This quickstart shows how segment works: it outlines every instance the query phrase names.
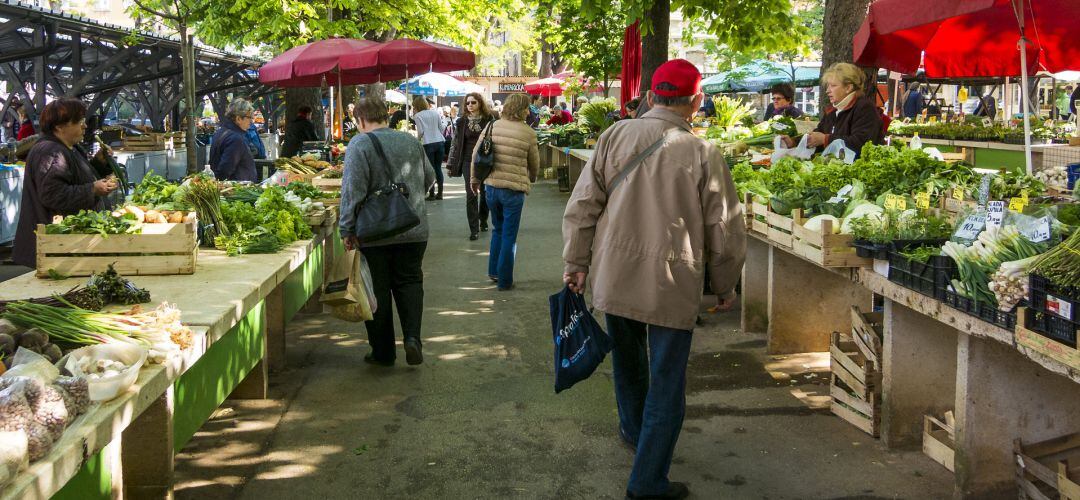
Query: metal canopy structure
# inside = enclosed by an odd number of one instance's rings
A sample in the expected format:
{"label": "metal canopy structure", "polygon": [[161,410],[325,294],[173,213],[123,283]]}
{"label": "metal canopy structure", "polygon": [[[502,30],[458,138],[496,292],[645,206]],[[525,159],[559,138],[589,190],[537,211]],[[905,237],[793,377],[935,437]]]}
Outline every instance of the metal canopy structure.
{"label": "metal canopy structure", "polygon": [[[22,102],[32,117],[38,116],[46,103],[46,97],[77,97],[88,102],[90,114],[101,114],[119,100],[129,103],[157,129],[161,129],[167,117],[171,117],[172,128],[180,128],[178,103],[182,98],[182,69],[179,38],[142,32],[12,0],[0,0],[0,81],[6,82],[9,95],[0,104],[0,117],[6,116],[14,99]],[[251,96],[266,96],[260,107],[268,121],[277,104],[277,92],[259,83],[255,69],[264,62],[236,53],[198,45],[195,65],[198,97],[209,96],[216,112],[223,112],[229,92]]]}

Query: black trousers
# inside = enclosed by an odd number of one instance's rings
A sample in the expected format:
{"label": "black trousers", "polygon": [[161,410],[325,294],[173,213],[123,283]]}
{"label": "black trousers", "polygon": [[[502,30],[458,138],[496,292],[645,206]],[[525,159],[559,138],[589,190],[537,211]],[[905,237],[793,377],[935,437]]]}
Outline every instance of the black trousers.
{"label": "black trousers", "polygon": [[[486,198],[486,189],[481,185],[478,193],[469,193],[470,187],[466,188],[467,219],[471,233],[478,233],[481,225],[488,227],[489,210]],[[463,169],[464,178],[467,184],[471,177],[470,166],[466,163]]]}
{"label": "black trousers", "polygon": [[377,302],[377,308],[373,320],[365,322],[369,342],[374,358],[379,361],[392,362],[396,357],[395,338],[392,305],[396,305],[404,339],[420,339],[424,296],[422,263],[428,242],[419,242],[362,248],[362,252],[367,260],[372,277],[372,282]]}

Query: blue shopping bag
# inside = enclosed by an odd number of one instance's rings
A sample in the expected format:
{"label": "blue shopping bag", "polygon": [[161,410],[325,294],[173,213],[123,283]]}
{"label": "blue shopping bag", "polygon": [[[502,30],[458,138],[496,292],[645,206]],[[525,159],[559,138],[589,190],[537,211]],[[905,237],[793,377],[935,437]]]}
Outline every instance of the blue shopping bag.
{"label": "blue shopping bag", "polygon": [[549,297],[549,303],[554,342],[555,382],[555,392],[558,393],[589,377],[603,361],[606,355],[613,347],[613,340],[601,327],[589,311],[582,295],[572,292],[567,286],[562,291]]}

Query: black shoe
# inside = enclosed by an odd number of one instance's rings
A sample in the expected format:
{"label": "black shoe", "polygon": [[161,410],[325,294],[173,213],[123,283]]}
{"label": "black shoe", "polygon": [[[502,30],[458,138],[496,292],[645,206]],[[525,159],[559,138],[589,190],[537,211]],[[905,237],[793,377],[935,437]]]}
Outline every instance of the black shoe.
{"label": "black shoe", "polygon": [[618,428],[618,433],[620,440],[627,449],[633,453],[636,454],[637,445],[635,441],[630,438],[630,437],[620,425]]}
{"label": "black shoe", "polygon": [[480,235],[476,232],[470,233],[469,240],[474,241],[478,240],[479,236]]}
{"label": "black shoe", "polygon": [[426,197],[426,201],[435,201],[436,199],[434,194],[430,194]]}
{"label": "black shoe", "polygon": [[443,195],[441,192],[435,196],[435,199],[438,200],[443,200]]}
{"label": "black shoe", "polygon": [[384,367],[391,367],[394,365],[394,361],[382,361],[375,358],[373,353],[369,353],[364,356],[364,362],[374,365]]}
{"label": "black shoe", "polygon": [[481,232],[487,232],[488,230],[489,229],[487,224],[486,223],[482,223],[484,224],[481,224],[480,229]]}
{"label": "black shoe", "polygon": [[493,276],[489,275],[488,278],[491,282],[496,283],[498,282],[498,280],[497,276]]}
{"label": "black shoe", "polygon": [[660,495],[650,495],[636,496],[627,491],[626,499],[652,499],[675,500],[679,500],[687,498],[689,495],[689,489],[685,483],[677,482],[670,482],[669,485],[668,491]]}
{"label": "black shoe", "polygon": [[422,345],[419,340],[410,338],[404,341],[404,348],[406,355],[406,360],[408,365],[419,365],[423,363]]}
{"label": "black shoe", "polygon": [[514,290],[515,286],[516,285],[511,285],[508,287],[498,287],[498,291],[503,292],[511,291]]}

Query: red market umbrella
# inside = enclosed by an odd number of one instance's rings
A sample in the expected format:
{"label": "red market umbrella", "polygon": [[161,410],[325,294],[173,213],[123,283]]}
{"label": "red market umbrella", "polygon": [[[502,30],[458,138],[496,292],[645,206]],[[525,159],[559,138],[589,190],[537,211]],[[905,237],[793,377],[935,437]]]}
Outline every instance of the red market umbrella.
{"label": "red market umbrella", "polygon": [[1031,173],[1029,110],[1027,74],[1041,70],[1056,72],[1080,68],[1080,43],[1076,42],[1075,26],[1080,14],[1080,0],[878,0],[870,4],[866,18],[853,39],[855,63],[914,74],[922,63],[926,77],[1003,77],[1021,75],[1022,82],[1027,168]]}
{"label": "red market umbrella", "polygon": [[259,69],[259,79],[261,83],[282,87],[320,87],[324,81],[331,85],[339,84],[350,85],[375,82],[379,79],[372,71],[367,73],[356,71],[349,73],[339,71],[341,57],[379,45],[377,42],[339,38],[332,38],[295,47],[277,56]]}
{"label": "red market umbrella", "polygon": [[382,44],[378,44],[343,56],[340,61],[340,66],[345,73],[359,73],[363,75],[376,75],[380,82],[405,79],[413,75],[431,72],[448,72],[472,69],[475,65],[475,54],[470,51],[460,48],[433,42],[405,39],[399,39]]}
{"label": "red market umbrella", "polygon": [[527,83],[524,86],[525,92],[532,95],[538,95],[544,97],[550,97],[561,96],[563,93],[563,87],[564,81],[560,79],[551,77],[553,78],[546,78]]}
{"label": "red market umbrella", "polygon": [[638,95],[641,74],[641,41],[638,21],[626,28],[624,35],[624,43],[622,53],[620,100],[621,114],[626,115],[625,104]]}

